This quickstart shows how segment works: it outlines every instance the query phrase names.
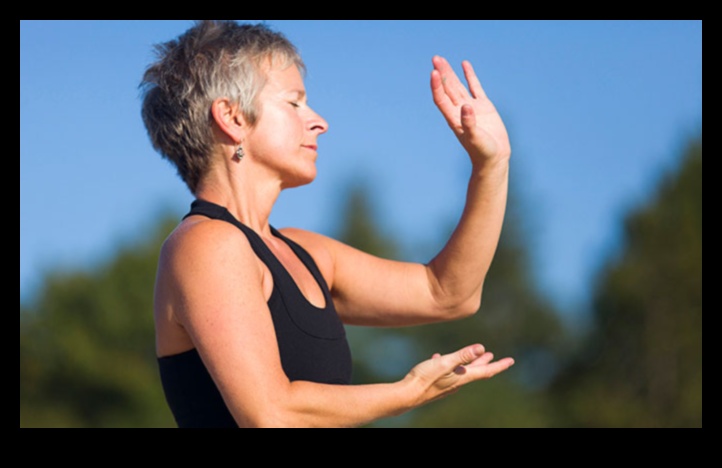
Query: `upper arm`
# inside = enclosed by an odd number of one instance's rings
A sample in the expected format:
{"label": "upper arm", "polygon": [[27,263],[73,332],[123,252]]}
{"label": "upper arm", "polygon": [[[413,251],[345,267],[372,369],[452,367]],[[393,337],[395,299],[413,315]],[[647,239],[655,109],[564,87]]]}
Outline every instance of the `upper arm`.
{"label": "upper arm", "polygon": [[180,235],[163,252],[165,268],[169,270],[168,276],[173,288],[173,308],[175,317],[188,334],[225,401],[239,425],[254,425],[273,414],[272,409],[279,408],[283,390],[289,383],[282,369],[273,324],[263,292],[263,271],[246,238],[233,225],[220,221],[204,221],[195,224]]}
{"label": "upper arm", "polygon": [[315,259],[329,286],[337,311],[344,323],[359,325],[390,326],[404,326],[458,318],[468,314],[456,308],[450,309],[438,302],[433,273],[426,265],[385,259],[366,253],[343,243],[322,235],[297,229],[284,229],[283,233],[303,246]]}

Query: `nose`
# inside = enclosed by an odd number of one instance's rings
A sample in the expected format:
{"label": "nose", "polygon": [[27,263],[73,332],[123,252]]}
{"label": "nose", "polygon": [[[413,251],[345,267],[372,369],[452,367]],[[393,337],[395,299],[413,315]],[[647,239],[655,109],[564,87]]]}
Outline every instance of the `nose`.
{"label": "nose", "polygon": [[314,109],[309,108],[311,114],[308,121],[308,126],[309,130],[315,131],[319,134],[322,134],[328,131],[328,124],[326,120],[313,110]]}

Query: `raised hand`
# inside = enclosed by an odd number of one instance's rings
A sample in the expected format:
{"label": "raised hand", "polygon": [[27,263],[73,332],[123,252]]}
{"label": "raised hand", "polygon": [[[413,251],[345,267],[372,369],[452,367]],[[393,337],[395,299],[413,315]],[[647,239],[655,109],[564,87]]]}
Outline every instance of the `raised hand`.
{"label": "raised hand", "polygon": [[412,369],[406,377],[416,384],[421,391],[418,406],[456,392],[459,388],[468,383],[483,379],[488,379],[512,366],[515,361],[511,358],[506,358],[493,362],[493,354],[486,351],[482,345],[476,344],[446,355],[434,354],[432,358],[419,364]]}
{"label": "raised hand", "polygon": [[504,124],[492,102],[488,99],[471,65],[467,60],[461,63],[468,86],[468,91],[447,61],[438,55],[432,58],[434,69],[431,74],[431,88],[434,101],[449,125],[469,155],[473,164],[484,164],[489,161],[509,158],[511,151],[508,137]]}

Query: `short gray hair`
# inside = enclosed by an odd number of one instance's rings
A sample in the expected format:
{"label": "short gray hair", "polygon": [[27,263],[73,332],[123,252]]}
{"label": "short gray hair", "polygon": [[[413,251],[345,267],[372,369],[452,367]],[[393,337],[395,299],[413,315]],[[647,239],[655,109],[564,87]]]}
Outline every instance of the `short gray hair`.
{"label": "short gray hair", "polygon": [[208,170],[214,139],[211,123],[211,104],[216,99],[225,97],[239,105],[247,121],[253,126],[259,115],[256,98],[267,80],[262,67],[268,59],[274,65],[287,66],[296,65],[303,74],[305,67],[299,53],[286,37],[262,24],[241,24],[231,21],[200,21],[176,39],[155,46],[157,60],[147,68],[140,85],[142,92],[142,117],[153,147],[176,166],[178,173],[193,194],[200,180]]}

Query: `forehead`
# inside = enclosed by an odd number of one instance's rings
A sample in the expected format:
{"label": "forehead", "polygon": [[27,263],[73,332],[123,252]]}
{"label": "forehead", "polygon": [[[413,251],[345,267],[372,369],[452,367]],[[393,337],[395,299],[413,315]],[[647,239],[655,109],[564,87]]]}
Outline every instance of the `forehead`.
{"label": "forehead", "polygon": [[294,92],[305,93],[305,89],[302,75],[296,65],[291,65],[284,68],[278,67],[271,67],[267,70],[266,75],[267,80],[262,92],[262,94],[277,93],[290,93]]}

